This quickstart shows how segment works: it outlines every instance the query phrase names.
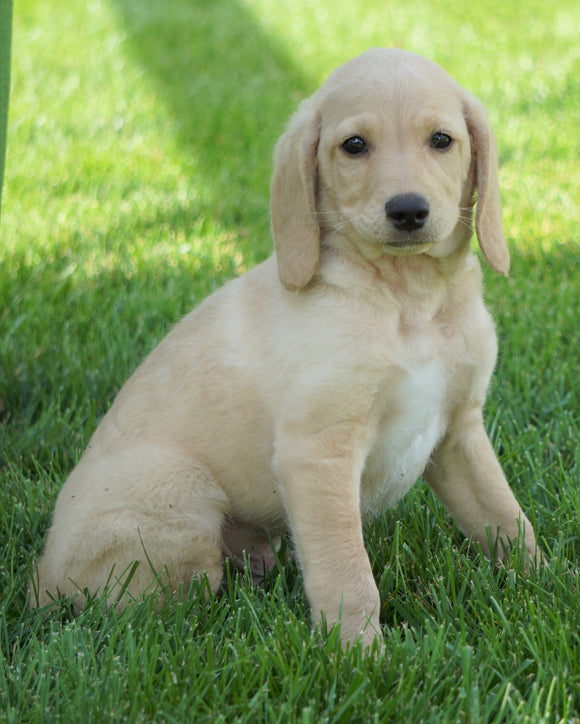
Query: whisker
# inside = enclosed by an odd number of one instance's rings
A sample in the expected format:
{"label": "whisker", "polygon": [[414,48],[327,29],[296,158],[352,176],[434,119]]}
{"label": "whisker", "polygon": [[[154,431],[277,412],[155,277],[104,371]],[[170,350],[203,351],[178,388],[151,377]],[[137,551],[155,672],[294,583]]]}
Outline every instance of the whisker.
{"label": "whisker", "polygon": [[467,216],[459,215],[458,219],[459,223],[463,224],[466,228],[472,229],[473,225],[473,221],[471,217]]}
{"label": "whisker", "polygon": [[325,225],[329,230],[337,233],[341,233],[345,229],[351,224],[364,216],[362,213],[352,217],[346,217],[342,211],[323,211],[321,212],[315,212],[315,215],[321,224]]}

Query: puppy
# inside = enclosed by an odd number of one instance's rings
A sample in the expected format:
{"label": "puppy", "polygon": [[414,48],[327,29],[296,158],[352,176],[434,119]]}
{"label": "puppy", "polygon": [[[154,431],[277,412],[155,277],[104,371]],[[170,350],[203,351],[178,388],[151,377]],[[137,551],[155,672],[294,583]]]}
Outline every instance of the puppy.
{"label": "puppy", "polygon": [[532,559],[536,554],[535,534],[506,482],[484,428],[481,412],[498,350],[493,324],[482,300],[480,266],[469,245],[473,221],[483,256],[495,271],[507,275],[509,257],[501,226],[496,154],[492,133],[482,107],[437,66],[423,58],[401,50],[372,49],[336,70],[318,92],[302,104],[276,147],[270,206],[276,253],[258,267],[221,288],[181,321],[126,383],[62,489],[34,586],[38,606],[61,594],[76,594],[75,607],[83,607],[86,592],[104,591],[109,601],[121,603],[159,585],[173,591],[205,572],[213,590],[219,586],[225,556],[241,562],[246,554],[256,575],[273,564],[272,542],[291,532],[314,617],[341,623],[342,639],[370,642],[379,634],[379,595],[363,543],[362,522],[394,504],[422,474],[465,534],[479,543],[488,555],[500,555],[518,538]]}

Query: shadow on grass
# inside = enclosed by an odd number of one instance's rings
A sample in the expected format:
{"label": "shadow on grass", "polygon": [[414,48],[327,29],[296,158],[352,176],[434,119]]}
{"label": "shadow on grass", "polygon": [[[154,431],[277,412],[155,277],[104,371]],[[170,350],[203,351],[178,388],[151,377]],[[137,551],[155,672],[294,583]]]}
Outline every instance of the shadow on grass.
{"label": "shadow on grass", "polygon": [[[87,391],[95,402],[97,419],[108,407],[115,392],[154,343],[163,336],[169,326],[216,287],[238,272],[234,259],[208,248],[184,253],[182,264],[168,263],[158,239],[166,243],[185,238],[189,242],[192,230],[200,236],[228,236],[229,246],[243,258],[243,266],[251,267],[269,255],[272,245],[269,229],[269,183],[273,145],[300,99],[314,90],[306,75],[240,3],[229,0],[110,0],[125,34],[128,50],[142,67],[146,81],[153,85],[160,112],[171,119],[166,136],[176,142],[184,171],[191,179],[188,198],[174,198],[164,207],[146,207],[140,215],[117,213],[110,228],[78,229],[60,243],[61,252],[41,271],[53,277],[51,306],[47,308],[40,289],[23,298],[19,290],[31,285],[41,270],[26,259],[25,249],[15,263],[20,278],[6,281],[6,298],[11,300],[13,318],[25,320],[26,334],[38,340],[33,356],[24,359],[16,339],[23,331],[16,328],[1,352],[5,375],[0,375],[0,398],[7,410],[0,440],[13,457],[25,450],[34,450],[43,460],[62,445],[63,430],[42,421],[71,420],[68,411],[76,410],[75,400]],[[84,273],[85,249],[94,246],[114,252],[118,263],[114,269],[95,274]],[[143,263],[141,254],[134,254],[136,244],[148,244],[160,250],[153,260]],[[45,333],[48,323],[59,331],[56,340]],[[54,402],[47,401],[46,390],[50,390]],[[106,298],[106,313],[98,314]],[[68,274],[71,265],[81,273]],[[17,441],[1,440],[9,435]]]}
{"label": "shadow on grass", "polygon": [[[155,0],[112,0],[126,33],[129,48],[143,68],[149,81],[155,85],[158,101],[173,117],[173,132],[183,156],[184,168],[192,173],[192,185],[214,219],[227,228],[235,229],[247,223],[260,223],[267,234],[269,181],[273,145],[298,101],[313,90],[312,84],[296,64],[243,6],[234,0],[168,0],[162,4]],[[259,241],[258,259],[270,250],[270,240]],[[196,213],[193,205],[185,213]]]}

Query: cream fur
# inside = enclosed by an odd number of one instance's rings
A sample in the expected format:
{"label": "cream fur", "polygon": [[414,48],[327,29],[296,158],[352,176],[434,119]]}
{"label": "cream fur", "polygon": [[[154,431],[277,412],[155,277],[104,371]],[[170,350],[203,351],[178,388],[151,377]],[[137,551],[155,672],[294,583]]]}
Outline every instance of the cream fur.
{"label": "cream fur", "polygon": [[[363,541],[361,521],[395,503],[422,473],[463,530],[489,553],[488,532],[509,544],[523,529],[530,557],[537,553],[533,530],[509,488],[483,427],[482,408],[497,354],[493,323],[482,301],[480,266],[470,247],[474,190],[479,190],[475,222],[479,243],[487,260],[499,272],[508,273],[509,257],[501,228],[496,156],[492,134],[481,106],[433,63],[405,51],[374,49],[339,68],[315,95],[303,103],[277,146],[272,184],[272,223],[277,253],[252,271],[224,286],[183,319],[129,379],[93,436],[84,455],[62,488],[34,587],[41,605],[60,594],[77,594],[76,605],[82,608],[85,588],[92,592],[108,587],[109,601],[115,601],[124,572],[140,561],[120,603],[154,586],[157,572],[173,590],[205,571],[213,588],[219,585],[225,555],[241,562],[246,551],[255,574],[273,562],[269,541],[291,532],[314,616],[341,622],[343,639],[370,642],[379,632],[379,596]],[[398,230],[385,215],[385,203],[400,194],[418,194],[429,202],[429,216],[421,229]],[[363,137],[369,149],[361,157],[347,154],[341,144],[351,136]],[[454,140],[446,151],[430,147],[434,132],[447,132]]]}

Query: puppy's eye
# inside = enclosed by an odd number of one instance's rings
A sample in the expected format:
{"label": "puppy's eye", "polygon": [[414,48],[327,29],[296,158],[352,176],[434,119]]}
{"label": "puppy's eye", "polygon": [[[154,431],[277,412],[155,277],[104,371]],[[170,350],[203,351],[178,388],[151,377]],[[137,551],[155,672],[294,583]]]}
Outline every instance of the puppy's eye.
{"label": "puppy's eye", "polygon": [[354,136],[345,140],[342,145],[343,150],[348,154],[353,156],[358,155],[364,153],[369,149],[364,139],[359,136]]}
{"label": "puppy's eye", "polygon": [[438,131],[431,136],[430,143],[431,148],[438,150],[446,150],[452,145],[453,141],[452,137],[447,134],[443,132]]}

